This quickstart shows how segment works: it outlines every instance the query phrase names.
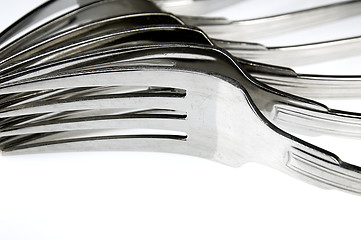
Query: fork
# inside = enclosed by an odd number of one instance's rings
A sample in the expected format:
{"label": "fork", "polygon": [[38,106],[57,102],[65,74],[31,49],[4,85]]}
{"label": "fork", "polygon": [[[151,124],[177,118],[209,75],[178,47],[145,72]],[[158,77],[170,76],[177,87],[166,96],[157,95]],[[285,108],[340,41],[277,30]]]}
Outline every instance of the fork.
{"label": "fork", "polygon": [[[358,76],[319,76],[304,74],[300,75],[289,69],[274,66],[269,67],[257,63],[257,69],[252,62],[252,74],[262,81],[273,86],[297,95],[301,95],[307,97],[342,97],[359,96],[359,92],[357,87],[360,77]],[[332,56],[339,58],[340,53],[348,55],[357,53],[354,46],[358,47],[360,42],[360,37],[315,44],[308,44],[295,47],[291,47],[267,48],[259,44],[252,44],[214,40],[212,41],[219,46],[225,48],[237,56],[260,60],[273,63],[303,63],[313,61],[319,61]],[[108,7],[103,7],[106,13],[95,16],[94,23],[86,24],[81,28],[77,28],[79,24],[84,23],[83,17],[79,16],[75,19],[69,16],[57,19],[32,32],[29,36],[19,39],[2,51],[2,62],[6,62],[9,58],[13,58],[22,53],[21,49],[28,51],[38,46],[35,43],[45,37],[49,38],[53,36],[59,37],[59,26],[64,27],[64,22],[71,22],[65,28],[66,32],[71,33],[73,29],[77,29],[82,35],[81,29],[85,30],[98,31],[100,35],[99,29],[106,26],[100,24],[108,24],[112,22],[112,18],[102,21],[95,20],[121,14],[121,10],[125,14],[133,11],[138,12],[143,10],[137,6],[139,5],[144,7],[150,11],[156,11],[157,8],[150,4],[143,6],[142,4],[134,5],[134,2],[128,3],[125,1],[110,1]],[[156,23],[169,24],[182,24],[181,20],[174,16],[160,20]],[[97,2],[98,5],[87,5],[88,8],[98,7],[104,5]],[[8,65],[12,68],[19,66],[10,62]],[[343,91],[335,91],[335,87],[341,87]],[[267,71],[266,75],[264,69],[273,69],[274,71]],[[322,90],[322,95],[318,92],[325,87],[326,91]],[[347,4],[356,4],[353,2],[347,2],[343,4]],[[332,7],[339,7],[339,3]],[[116,28],[121,28],[121,25],[117,25]],[[119,17],[113,17],[116,21]],[[346,94],[340,94],[339,92],[348,93]],[[77,13],[74,11],[71,16]],[[3,71],[7,69],[5,66]],[[127,9],[127,4],[130,5]],[[109,9],[113,10],[108,12]]]}
{"label": "fork", "polygon": [[[304,10],[300,11],[262,18],[238,21],[231,21],[221,18],[217,18],[185,16],[181,16],[182,21],[189,25],[200,27],[208,33],[211,37],[230,40],[253,40],[262,37],[279,35],[279,34],[325,23],[330,22],[360,14],[361,10],[361,2],[357,1],[347,1]],[[0,36],[0,49],[13,41],[22,37],[39,27],[48,22],[66,17],[70,17],[80,11],[94,9],[100,6],[108,4],[117,0],[70,0],[58,1],[48,1],[20,19],[4,31]],[[175,1],[187,7],[186,11],[196,10],[195,14],[198,15],[200,9],[197,5],[207,5],[206,9],[211,9],[215,6],[221,5],[226,6],[236,0],[219,1],[209,0],[203,1]],[[132,1],[128,0],[117,1],[124,6],[122,7],[133,9],[135,8],[144,12],[155,12],[162,11],[160,8],[146,0],[136,0]],[[110,17],[115,12],[110,8],[105,12],[96,13],[92,12],[91,18],[96,18],[100,16]],[[174,2],[167,0],[157,0],[156,3],[161,7],[165,5],[174,6]],[[120,15],[123,10],[116,8]],[[168,11],[173,9],[171,8],[165,10]],[[73,18],[72,20],[78,21]]]}
{"label": "fork", "polygon": [[[44,74],[50,73],[53,71],[62,72],[81,63],[85,63],[90,64],[89,59],[96,61],[100,59],[112,58],[116,61],[113,49],[117,51],[123,47],[132,45],[136,48],[140,48],[139,42],[156,43],[162,44],[165,42],[183,42],[183,44],[192,44],[196,43],[204,45],[214,46],[204,33],[196,29],[187,27],[176,26],[164,27],[158,27],[140,28],[112,34],[110,39],[104,35],[102,38],[94,38],[91,42],[88,38],[83,43],[76,40],[74,44],[70,44],[67,42],[62,46],[55,46],[50,52],[48,47],[43,56],[37,52],[35,58],[30,58],[27,53],[27,62],[32,63],[30,68],[26,68],[8,77],[0,87],[0,94],[4,95],[17,93],[48,90],[45,83],[39,84],[37,78],[42,79]],[[284,128],[293,131],[300,131],[304,133],[334,134],[348,136],[359,136],[359,129],[361,117],[360,114],[330,109],[320,103],[298,97],[272,89],[278,100],[271,101],[265,100],[256,93],[252,96],[257,106],[271,122],[279,124]],[[42,59],[55,59],[53,63],[45,64]],[[62,88],[71,88],[73,83],[66,85],[62,81]],[[134,15],[135,19],[139,18],[143,18],[148,15]],[[19,68],[19,65],[12,63],[12,67]],[[20,63],[23,64],[26,59],[20,59]],[[106,52],[107,47],[111,47],[110,51]],[[267,86],[261,85],[262,88],[268,88]],[[57,88],[61,88],[60,84]]]}
{"label": "fork", "polygon": [[[273,93],[256,85],[251,78],[236,62],[231,56],[219,48],[200,46],[169,44],[163,44],[157,48],[133,49],[126,66],[111,64],[102,68],[89,66],[88,70],[75,71],[62,77],[58,75],[44,79],[36,85],[50,86],[53,91],[71,83],[72,88],[103,88],[104,92],[99,89],[79,97],[71,97],[72,93],[65,93],[62,99],[56,96],[54,100],[36,101],[24,106],[3,109],[1,114],[2,119],[38,115],[41,119],[20,120],[11,127],[3,128],[1,145],[5,153],[26,153],[83,150],[93,150],[155,151],[185,154],[209,159],[232,166],[239,166],[249,161],[262,163],[309,182],[325,188],[334,188],[361,194],[361,181],[360,168],[340,161],[335,155],[292,136],[273,125],[259,110],[252,97],[256,91],[269,100]],[[130,63],[141,55],[148,56],[149,66],[147,61]],[[165,65],[155,57],[170,59]],[[217,72],[209,72],[215,65]],[[174,66],[169,67],[173,61]]]}
{"label": "fork", "polygon": [[[71,45],[69,49],[71,54],[76,47],[90,47],[79,55],[70,54],[71,59],[61,60],[61,54],[68,53],[64,48],[54,55],[60,58],[54,62],[45,62],[50,68],[46,69],[44,74],[37,73],[32,78],[28,76],[21,79],[10,79],[1,85],[2,94],[0,117],[1,134],[0,147],[7,153],[19,153],[85,150],[120,150],[161,151],[187,154],[206,158],[237,167],[248,161],[259,162],[279,169],[289,174],[326,188],[335,188],[360,194],[360,168],[343,162],[333,154],[305,142],[278,128],[280,124],[272,119],[282,113],[282,104],[285,104],[286,116],[295,109],[302,112],[304,109],[322,113],[329,110],[317,103],[299,98],[276,90],[259,83],[246,72],[236,59],[213,44],[202,32],[196,29],[182,26],[162,27],[144,27],[125,30],[128,40],[114,45],[89,44]],[[351,116],[344,112],[340,112],[338,117]],[[41,57],[39,63],[38,68],[43,67]],[[258,147],[267,151],[255,151]],[[188,39],[180,36],[193,36]],[[355,113],[353,120],[359,118]],[[49,57],[44,50],[45,58]]]}

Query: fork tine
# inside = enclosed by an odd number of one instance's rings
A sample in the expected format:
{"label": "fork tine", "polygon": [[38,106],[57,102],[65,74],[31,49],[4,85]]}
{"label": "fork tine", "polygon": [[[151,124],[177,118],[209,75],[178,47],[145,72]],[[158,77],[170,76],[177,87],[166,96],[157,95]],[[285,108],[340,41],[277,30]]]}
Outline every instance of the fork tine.
{"label": "fork tine", "polygon": [[[43,142],[33,143],[32,142],[14,146],[10,145],[6,146],[3,150],[5,155],[22,154],[27,154],[43,152],[69,152],[76,151],[80,149],[83,151],[132,151],[153,152],[184,153],[184,145],[190,146],[184,140],[188,137],[183,134],[178,134],[174,133],[172,134],[149,134],[127,135],[119,135],[103,136],[100,134],[94,137],[81,137],[77,138],[73,137],[70,139],[55,139],[56,135],[52,135],[54,139],[46,139],[45,137]],[[72,136],[75,133],[71,133]]]}
{"label": "fork tine", "polygon": [[[117,108],[125,106],[128,108],[134,109],[140,106],[143,108],[172,109],[172,106],[180,104],[179,98],[183,99],[184,94],[125,94],[123,95],[111,95],[91,97],[81,98],[77,98],[69,100],[48,101],[33,103],[6,108],[0,111],[0,118],[23,116],[31,114],[39,114],[53,112],[57,112],[81,110],[87,110],[101,108]],[[159,101],[159,98],[169,98],[166,103]]]}
{"label": "fork tine", "polygon": [[0,119],[0,125],[3,131],[19,129],[23,127],[30,126],[38,126],[38,125],[51,123],[55,121],[68,121],[70,122],[74,119],[80,119],[85,118],[89,119],[93,118],[97,116],[104,116],[105,118],[115,116],[132,116],[136,114],[140,115],[145,114],[160,114],[163,116],[171,118],[181,118],[185,116],[185,113],[173,110],[165,109],[137,109],[115,108],[110,109],[101,109],[78,111],[68,111],[57,113],[36,114],[32,114],[23,116],[6,118]]}
{"label": "fork tine", "polygon": [[11,108],[12,107],[18,108],[23,106],[27,106],[27,104],[32,104],[32,102],[37,102],[54,101],[83,97],[87,97],[103,95],[103,96],[108,94],[110,95],[136,93],[165,93],[169,94],[173,93],[176,94],[176,92],[180,93],[180,91],[175,89],[150,87],[146,86],[140,87],[121,87],[85,87],[81,88],[59,89],[47,90],[33,93],[33,91],[25,95],[26,92],[23,93],[25,96],[9,102],[5,105],[4,103],[3,107]]}
{"label": "fork tine", "polygon": [[169,130],[187,132],[187,125],[183,122],[174,120],[184,120],[187,115],[183,115],[145,114],[143,115],[138,114],[132,115],[103,116],[99,116],[91,118],[82,118],[67,120],[44,121],[39,124],[25,124],[17,126],[12,130],[11,128],[3,129],[0,134],[0,138],[5,137],[41,133],[47,133],[67,131],[90,130],[98,130],[116,129],[120,130],[133,129],[139,129],[139,126],[143,126],[144,129],[152,129]]}

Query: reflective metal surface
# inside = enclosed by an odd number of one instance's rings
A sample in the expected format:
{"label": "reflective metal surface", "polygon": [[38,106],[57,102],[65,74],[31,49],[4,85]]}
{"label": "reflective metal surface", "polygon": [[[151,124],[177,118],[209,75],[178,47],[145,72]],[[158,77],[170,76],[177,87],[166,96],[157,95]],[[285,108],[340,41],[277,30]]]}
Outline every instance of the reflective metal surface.
{"label": "reflective metal surface", "polygon": [[[55,90],[57,84],[72,81],[74,87],[102,87],[106,86],[139,87],[148,88],[147,90],[121,93],[116,92],[105,95],[102,91],[73,97],[56,97],[52,100],[42,100],[7,108],[0,116],[9,121],[16,121],[21,130],[9,131],[2,144],[3,150],[18,153],[79,150],[83,151],[90,150],[164,151],[186,154],[210,159],[233,166],[239,166],[248,161],[255,161],[275,167],[289,174],[326,187],[334,187],[354,192],[360,192],[359,168],[343,163],[334,155],[295,138],[282,131],[269,122],[259,111],[252,98],[253,92],[262,90],[253,85],[241,69],[236,69],[233,60],[220,50],[213,48],[208,49],[189,46],[187,50],[180,46],[181,53],[176,53],[177,46],[167,47],[160,52],[155,52],[159,57],[166,56],[177,60],[175,67],[143,66],[141,71],[127,67],[122,71],[114,66],[110,69],[97,69],[72,73],[73,77],[45,79],[39,85],[45,86],[49,84]],[[44,116],[52,118],[54,114],[75,112],[75,117],[79,111],[91,111],[96,109],[127,112],[106,118],[99,114],[94,120],[86,118],[62,117],[58,120],[44,120]],[[209,70],[213,63],[218,67],[217,72],[209,73],[202,72],[202,67]],[[312,176],[317,173],[322,174],[323,178],[320,182]],[[31,122],[34,115],[40,118],[40,122]],[[141,51],[148,55],[154,49],[146,49]],[[27,117],[25,126],[21,126],[22,117]],[[136,112],[145,113],[138,121]],[[194,61],[187,63],[190,58],[200,63],[195,66]],[[228,75],[220,75],[219,71],[228,73]],[[267,90],[261,94],[270,94]],[[166,112],[174,117],[167,117]],[[152,114],[153,110],[161,112]],[[277,148],[273,143],[278,142]]]}
{"label": "reflective metal surface", "polygon": [[[341,97],[340,93],[335,91],[336,85],[350,90],[351,95],[358,96],[359,76],[322,76],[299,74],[286,67],[270,65],[261,62],[267,58],[271,64],[287,62],[297,55],[299,60],[314,61],[322,52],[323,58],[340,53],[347,55],[354,51],[359,42],[358,38],[290,47],[268,48],[256,43],[233,42],[208,38],[208,28],[203,31],[190,25],[189,17],[179,17],[163,12],[150,1],[105,0],[98,1],[63,2],[60,6],[57,0],[49,2],[32,12],[6,30],[0,37],[2,49],[0,53],[0,147],[5,154],[17,154],[64,151],[112,150],[125,151],[151,151],[177,153],[205,158],[232,166],[240,166],[247,162],[257,162],[273,167],[295,177],[325,188],[334,188],[355,193],[361,193],[361,168],[343,162],[334,154],[296,138],[293,134],[327,134],[354,137],[360,135],[361,114],[331,109],[320,103],[294,95]],[[355,14],[359,13],[357,0],[289,14],[294,19],[305,19],[323,13],[333,15],[338,10],[352,8]],[[344,18],[344,13],[324,20],[328,21]],[[202,17],[194,19],[201,26]],[[322,88],[327,88],[322,94],[316,94]],[[224,34],[230,30],[224,25]]]}
{"label": "reflective metal surface", "polygon": [[[4,48],[1,54],[3,63],[5,63],[4,71],[9,70],[6,66],[10,64],[12,68],[19,67],[11,62],[6,63],[10,57],[13,61],[20,54],[25,54],[26,59],[31,49],[35,49],[40,44],[44,47],[49,47],[44,43],[56,40],[65,44],[67,38],[75,41],[77,35],[82,37],[76,41],[83,41],[85,30],[88,34],[86,38],[95,37],[93,33],[99,35],[113,32],[119,29],[125,29],[137,25],[145,24],[149,25],[156,24],[166,25],[175,24],[185,24],[177,17],[173,16],[165,17],[146,23],[146,20],[138,23],[134,23],[123,21],[119,23],[118,19],[126,17],[131,13],[146,12],[160,12],[157,6],[145,0],[130,1],[108,0],[110,1],[98,1],[88,5],[83,3],[77,8],[57,18],[52,18],[47,23],[18,39]],[[257,43],[235,42],[213,39],[214,44],[226,49],[236,56],[272,64],[284,64],[291,66],[302,64],[307,64],[359,54],[360,50],[360,37],[353,37],[348,39],[334,40],[328,42],[314,43],[295,46],[273,47],[267,47]],[[257,71],[263,74],[251,73],[260,80],[273,86],[297,95],[308,97],[314,97],[319,92],[320,87],[329,89],[316,97],[340,97],[359,96],[358,86],[359,76],[311,76],[307,74],[296,74],[291,69],[278,68],[275,74],[266,73],[261,69],[268,68],[259,64]],[[313,12],[318,13],[331,11],[332,16],[344,15],[344,8],[352,8],[356,10],[359,3],[358,1],[348,1],[314,9],[302,11],[303,16],[307,16],[312,20]],[[31,14],[47,9],[50,5],[45,4]],[[342,91],[335,91],[335,85],[350,94],[337,94]],[[287,23],[292,23],[294,18],[287,18]],[[262,28],[252,28],[264,32]],[[295,12],[289,16],[298,16]],[[329,80],[329,84],[325,84],[325,79]],[[294,85],[293,81],[303,85]],[[288,76],[285,82],[284,75]],[[157,16],[161,13],[153,13]],[[311,22],[317,24],[317,20]],[[272,66],[273,70],[278,67]]]}

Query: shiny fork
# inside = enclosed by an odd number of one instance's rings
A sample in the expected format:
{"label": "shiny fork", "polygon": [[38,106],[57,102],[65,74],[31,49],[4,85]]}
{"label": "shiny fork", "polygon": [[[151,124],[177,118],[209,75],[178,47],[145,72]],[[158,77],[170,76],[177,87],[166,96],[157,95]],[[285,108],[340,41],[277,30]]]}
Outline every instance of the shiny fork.
{"label": "shiny fork", "polygon": [[361,168],[342,162],[337,156],[294,137],[276,127],[260,112],[253,98],[256,92],[271,101],[275,96],[273,92],[256,84],[229,54],[220,49],[212,47],[173,44],[141,49],[133,49],[127,59],[126,65],[122,66],[123,62],[111,62],[107,65],[98,67],[87,64],[88,69],[80,69],[38,80],[34,86],[55,91],[70,86],[83,94],[75,96],[73,92],[55,93],[54,97],[23,104],[21,102],[3,109],[0,114],[2,120],[16,121],[3,128],[1,142],[2,151],[14,154],[65,151],[107,150],[140,151],[150,151],[178,153],[205,158],[232,166],[239,166],[247,162],[258,162],[278,169],[290,175],[325,188],[334,188],[355,193],[361,193]]}
{"label": "shiny fork", "polygon": [[[279,35],[279,34],[295,30],[354,16],[361,14],[361,3],[358,1],[347,1],[285,14],[256,19],[237,21],[231,21],[221,18],[215,18],[179,16],[188,25],[201,27],[206,33],[212,37],[221,39],[242,41],[253,40],[262,37]],[[95,19],[102,16],[105,18],[111,17],[114,12],[111,7],[104,12],[100,10],[96,12],[92,10],[108,4],[115,4],[115,10],[119,15],[125,10],[133,14],[132,9],[137,9],[146,12],[172,11],[172,8],[166,9],[160,8],[146,0],[136,0],[132,1],[126,0],[66,0],[62,1],[48,1],[19,20],[4,31],[0,36],[0,47],[2,48],[14,41],[25,36],[39,27],[44,23],[56,21],[57,19],[69,18],[73,20],[67,23],[62,20],[62,27],[69,27],[81,23],[84,19],[78,20],[79,16],[71,18],[83,11],[91,11],[91,19]],[[159,0],[155,2],[161,7],[168,5],[173,6],[180,4],[187,7],[187,11],[196,10],[196,15],[200,14],[200,9],[196,5],[207,5],[201,9],[209,9],[219,5],[226,6],[236,0],[218,1],[211,0],[201,1],[169,1]],[[116,5],[122,5],[124,9],[117,8]]]}
{"label": "shiny fork", "polygon": [[[104,61],[109,62],[116,62],[123,57],[122,52],[124,47],[128,47],[132,45],[134,49],[141,48],[140,43],[146,43],[156,45],[167,43],[177,43],[182,42],[185,48],[196,43],[202,45],[214,46],[204,33],[196,29],[182,26],[172,26],[166,27],[158,27],[140,28],[112,34],[110,39],[106,37],[98,38],[94,38],[92,42],[88,39],[82,43],[75,40],[74,44],[65,43],[66,48],[60,47],[55,47],[53,52],[45,52],[45,55],[37,55],[33,58],[27,59],[28,62],[32,62],[32,67],[27,68],[8,77],[8,79],[3,79],[3,83],[0,87],[0,94],[6,95],[11,94],[18,94],[28,92],[48,90],[45,83],[39,84],[37,78],[41,79],[48,74],[62,74],[66,71],[79,68],[79,66],[84,66],[85,68],[94,67]],[[273,100],[263,99],[264,95],[256,91],[251,95],[257,106],[264,115],[268,117],[268,120],[291,131],[305,133],[333,134],[347,136],[359,136],[361,121],[361,114],[330,109],[323,105],[317,102],[295,96],[269,88],[265,84],[262,87],[274,93]],[[73,83],[66,86],[64,82],[56,88],[71,88]],[[55,59],[56,61],[45,64],[41,59]],[[252,69],[252,63],[240,61],[241,64],[247,63],[246,69]],[[22,64],[26,59],[20,61]],[[18,68],[18,65],[11,65]],[[269,67],[262,65],[264,68]]]}
{"label": "shiny fork", "polygon": [[[46,50],[46,55],[50,52],[49,48],[55,45],[60,49],[68,44],[69,39],[74,42],[77,36],[81,36],[76,41],[81,42],[85,35],[85,39],[89,40],[106,34],[110,34],[123,29],[144,25],[179,25],[183,24],[180,19],[172,15],[163,13],[151,13],[147,14],[128,14],[124,16],[114,17],[97,21],[96,18],[90,23],[74,29],[73,28],[78,25],[71,21],[65,21],[66,18],[62,18],[46,25],[33,32],[27,37],[20,39],[6,49],[2,51],[2,79],[7,78],[6,71],[13,69],[17,72],[21,72],[21,67],[32,61],[31,56],[36,56],[35,59],[41,58],[41,51]],[[274,66],[269,66],[259,63],[243,61],[244,66],[258,79],[272,86],[294,94],[309,97],[351,97],[360,95],[359,86],[360,80],[360,76],[333,76],[298,74],[292,70],[287,68]],[[252,45],[235,42],[230,42],[218,40],[211,40],[217,45],[225,48],[235,55],[250,58],[262,56],[267,56],[260,59],[270,59],[274,61],[293,62],[310,61],[310,55],[319,60],[326,58],[330,58],[330,55],[339,56],[340,52],[345,53],[355,52],[355,43],[357,47],[361,42],[359,38],[353,38],[348,40],[334,41],[327,43],[315,44],[286,48],[268,49],[258,44]],[[124,2],[115,1],[105,8],[111,7],[117,10],[122,9],[126,12],[137,11],[133,6],[132,10],[124,8]],[[76,24],[72,27],[68,26],[65,32],[59,33],[59,23],[64,21]],[[48,39],[36,44],[32,38],[40,40],[46,35]],[[319,51],[328,52],[328,54],[320,54]],[[81,17],[76,17],[78,21],[82,22]],[[27,47],[30,43],[32,47]],[[62,56],[68,56],[63,53]],[[38,33],[42,33],[39,37]]]}
{"label": "shiny fork", "polygon": [[[160,11],[157,7],[148,2],[142,5],[142,0],[135,5],[136,2],[123,1],[101,1],[80,7],[73,11],[36,29],[23,38],[17,40],[2,51],[2,62],[6,63],[9,59],[13,59],[23,52],[28,56],[29,50],[34,49],[37,45],[45,47],[45,43],[53,36],[53,42],[60,41],[65,41],[66,38],[59,38],[63,34],[73,40],[75,32],[83,36],[86,30],[90,39],[91,32],[106,33],[98,30],[102,28],[108,29],[113,18],[113,27],[114,31],[122,28],[121,22],[115,20],[121,18],[126,18],[130,12],[148,11],[152,12],[156,11]],[[215,44],[228,50],[233,54],[239,57],[267,62],[274,64],[281,63],[291,65],[309,63],[315,61],[329,60],[331,57],[338,58],[342,55],[346,55],[358,54],[361,44],[360,36],[352,38],[327,42],[285,47],[276,47],[268,48],[259,44],[236,42],[230,42],[222,40],[212,40]],[[251,73],[260,80],[274,87],[282,89],[294,94],[309,97],[351,97],[360,95],[359,87],[360,76],[330,76],[302,74],[297,74],[293,70],[285,68],[252,63],[250,64],[244,61],[244,64]],[[149,24],[183,24],[179,18],[169,16],[168,18],[163,17],[162,21],[150,21]],[[321,9],[333,12],[342,7],[350,8],[349,7],[359,3],[353,1],[328,6]],[[89,16],[87,11],[92,11],[97,8],[101,14]],[[17,64],[10,61],[7,65],[11,68],[18,68]],[[26,63],[29,57],[26,57],[18,61]],[[9,68],[3,65],[3,72]],[[121,14],[125,14],[125,16],[113,17]],[[159,17],[160,13],[153,13]],[[128,22],[127,28],[131,27]],[[42,42],[43,38],[48,39]],[[98,20],[103,18],[107,20]],[[336,88],[341,91],[335,91]],[[143,23],[137,22],[138,25]]]}

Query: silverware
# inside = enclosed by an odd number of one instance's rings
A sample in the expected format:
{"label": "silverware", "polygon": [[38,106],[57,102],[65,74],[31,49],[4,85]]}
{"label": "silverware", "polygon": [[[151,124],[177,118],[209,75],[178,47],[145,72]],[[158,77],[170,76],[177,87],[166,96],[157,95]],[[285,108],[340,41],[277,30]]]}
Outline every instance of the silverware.
{"label": "silverware", "polygon": [[[48,42],[65,44],[67,39],[75,39],[77,34],[84,38],[84,31],[89,32],[87,38],[91,38],[94,32],[100,35],[108,32],[131,27],[129,22],[122,25],[119,19],[128,17],[130,12],[150,11],[148,12],[160,11],[157,7],[148,2],[144,5],[139,2],[117,1],[101,1],[80,7],[61,17],[53,20],[16,41],[4,48],[1,54],[2,72],[3,78],[8,70],[20,68],[18,64],[24,65],[29,59],[29,54],[34,54],[49,46]],[[228,50],[233,54],[239,57],[271,63],[281,63],[291,65],[308,63],[357,54],[360,49],[360,37],[346,39],[327,42],[285,47],[275,47],[269,48],[255,43],[233,42],[212,39],[215,44]],[[251,73],[260,80],[272,86],[294,94],[309,97],[348,97],[359,96],[359,82],[360,76],[333,76],[298,74],[291,69],[273,66],[271,67],[264,65],[251,63]],[[154,21],[148,23],[165,25],[174,24],[184,24],[179,18],[170,15],[166,18],[165,14]],[[321,8],[335,11],[341,7],[352,7],[357,8],[358,1],[350,1]],[[98,15],[93,14],[93,9],[97,9]],[[153,15],[161,16],[160,12]],[[145,24],[145,21],[136,24]],[[323,94],[318,94],[321,89]],[[26,57],[21,58],[21,54]],[[312,10],[302,12],[306,13]],[[104,29],[99,31],[100,27]],[[264,69],[268,69],[265,73]],[[14,62],[20,56],[18,60]]]}
{"label": "silverware", "polygon": [[[40,91],[54,89],[54,86],[48,87],[42,79],[47,79],[49,75],[53,75],[59,73],[64,75],[64,72],[83,67],[88,68],[94,67],[104,62],[118,62],[117,53],[122,60],[123,49],[131,46],[136,49],[141,48],[141,43],[145,43],[155,45],[161,45],[167,43],[177,43],[182,42],[185,48],[195,44],[206,46],[214,46],[211,41],[205,34],[197,29],[181,26],[164,26],[160,27],[143,27],[136,29],[122,31],[100,38],[95,38],[91,41],[88,39],[83,42],[76,41],[72,44],[66,43],[61,46],[55,46],[51,52],[45,51],[44,55],[36,55],[26,61],[33,63],[32,67],[26,69],[19,73],[20,76],[12,75],[0,85],[0,94],[4,95],[9,94]],[[262,89],[266,89],[273,92],[274,96],[269,98],[265,97],[261,90],[250,93],[255,103],[262,113],[267,116],[268,120],[284,128],[294,132],[317,134],[327,134],[347,136],[351,137],[359,136],[359,130],[361,123],[361,114],[330,109],[320,103],[285,93],[259,83]],[[60,82],[56,89],[78,87],[72,82],[68,85],[63,81]],[[15,111],[15,115],[27,110],[24,106],[18,105],[19,111]],[[47,64],[43,63],[43,59],[55,59]],[[252,66],[250,62],[243,61],[243,63],[250,64],[246,68],[250,69]],[[4,116],[0,114],[0,117],[9,117],[6,112]],[[6,111],[10,111],[11,107],[7,106]],[[19,59],[22,64],[26,60]],[[16,68],[20,67],[17,65],[12,65]],[[242,65],[242,61],[238,62]]]}
{"label": "silverware", "polygon": [[[172,15],[164,13],[151,13],[149,14],[129,14],[125,16],[116,17],[100,21],[72,30],[67,31],[36,44],[31,47],[22,49],[17,47],[18,52],[1,61],[2,68],[0,71],[2,75],[0,78],[0,82],[13,81],[28,77],[31,72],[40,73],[37,65],[47,66],[45,62],[50,62],[71,56],[79,52],[84,55],[87,49],[96,47],[113,42],[117,39],[117,31],[150,25],[158,25],[162,26],[171,25],[181,25],[180,20]],[[240,60],[248,72],[249,72],[259,80],[269,85],[293,94],[308,97],[326,97],[347,98],[360,96],[360,76],[344,76],[320,75],[298,74],[289,68],[266,65],[261,63],[244,60]],[[213,41],[216,45],[226,47],[226,49],[235,49],[230,42],[216,40],[204,39],[200,43]],[[202,38],[202,33],[201,36],[190,37],[189,41],[196,41]],[[345,43],[346,48],[352,49]],[[311,51],[304,51],[307,53]]]}
{"label": "silverware", "polygon": [[[163,46],[140,49],[134,49],[125,67],[111,63],[107,66],[99,67],[90,66],[88,70],[76,71],[63,77],[58,76],[38,82],[38,86],[50,86],[53,90],[69,84],[74,88],[103,88],[106,93],[96,90],[87,94],[68,98],[55,96],[54,100],[34,101],[24,106],[7,107],[0,115],[2,119],[31,116],[35,115],[40,116],[40,120],[27,120],[23,127],[21,119],[13,128],[2,130],[3,139],[1,143],[4,152],[11,151],[18,154],[36,152],[103,150],[154,151],[178,153],[206,158],[232,166],[239,166],[246,162],[253,161],[274,167],[286,173],[325,188],[335,188],[356,193],[361,193],[360,168],[342,162],[334,155],[296,138],[281,130],[271,123],[260,111],[253,98],[261,96],[271,103],[277,96],[273,92],[258,85],[235,61],[230,55],[215,47],[174,45],[161,44]],[[136,61],[142,56],[149,60],[149,66],[146,60]],[[122,91],[123,87],[134,89]],[[95,114],[93,118],[88,114]]]}
{"label": "silverware", "polygon": [[[271,36],[276,36],[282,33],[293,31],[300,29],[331,22],[361,14],[361,1],[353,0],[323,6],[295,12],[255,19],[236,21],[230,21],[223,18],[219,18],[184,16],[179,16],[186,24],[199,27],[205,31],[210,37],[227,40],[244,41],[254,40],[262,37]],[[65,0],[63,1],[48,1],[19,20],[4,31],[0,36],[1,48],[5,46],[13,41],[22,37],[44,24],[58,20],[62,22],[62,28],[74,26],[78,26],[86,20],[112,17],[116,12],[118,15],[145,12],[157,12],[162,11],[159,7],[147,0],[71,0]],[[217,1],[212,0],[196,1],[189,1],[179,0],[175,1],[167,0],[156,0],[159,6],[180,4],[187,7],[187,11],[196,10],[195,14],[198,15],[200,10],[197,5],[207,5],[209,9],[219,5],[227,6],[228,4],[238,1],[236,0]],[[80,14],[86,15],[87,11],[91,17],[78,19]],[[105,12],[100,9],[108,5]],[[63,21],[67,18],[73,21]],[[165,10],[168,11],[172,10],[172,8]],[[71,17],[77,15],[77,18]]]}
{"label": "silverware", "polygon": [[[320,103],[278,90],[256,80],[250,73],[269,84],[284,84],[284,88],[300,89],[287,81],[300,79],[304,81],[313,76],[299,75],[287,68],[236,58],[221,47],[231,50],[243,43],[211,39],[198,28],[185,26],[182,20],[170,14],[153,12],[143,13],[131,1],[93,1],[81,2],[81,7],[27,32],[31,28],[11,27],[21,34],[2,47],[0,67],[0,147],[5,154],[19,154],[44,152],[101,150],[136,151],[154,151],[187,154],[212,160],[232,166],[239,166],[247,162],[258,162],[278,169],[290,175],[325,188],[334,188],[355,193],[361,193],[361,168],[341,161],[336,155],[294,137],[292,133],[313,134],[332,134],[355,137],[360,135],[361,114],[330,109]],[[105,15],[92,16],[85,9],[104,9]],[[320,76],[316,81],[322,82],[323,78],[344,79],[332,76]],[[11,30],[1,36],[12,38]],[[245,47],[258,46],[245,43]],[[117,13],[118,6],[123,12]],[[113,11],[106,11],[111,6]]]}

